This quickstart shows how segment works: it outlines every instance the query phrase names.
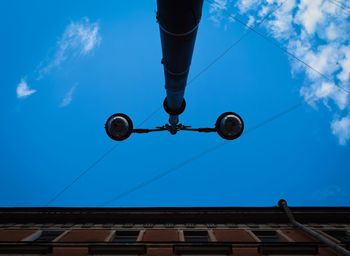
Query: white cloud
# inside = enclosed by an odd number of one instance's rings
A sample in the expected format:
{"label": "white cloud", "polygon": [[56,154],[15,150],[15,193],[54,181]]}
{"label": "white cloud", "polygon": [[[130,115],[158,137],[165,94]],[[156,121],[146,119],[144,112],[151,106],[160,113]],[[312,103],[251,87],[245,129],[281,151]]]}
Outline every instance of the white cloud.
{"label": "white cloud", "polygon": [[212,4],[211,2],[210,8],[210,12],[215,12],[215,11],[227,9],[227,4],[228,4],[227,0],[214,0]]}
{"label": "white cloud", "polygon": [[68,106],[71,102],[73,98],[73,94],[76,88],[76,86],[73,86],[66,94],[59,106],[60,107],[64,107]]}
{"label": "white cloud", "polygon": [[241,0],[237,1],[237,4],[236,4],[240,12],[241,13],[245,13],[249,10],[251,9],[255,9],[260,5],[261,1],[262,0]]}
{"label": "white cloud", "polygon": [[23,78],[18,85],[16,90],[17,98],[24,98],[29,96],[36,92],[36,90],[32,89],[30,89],[25,79]]}
{"label": "white cloud", "polygon": [[213,0],[213,3],[210,4],[210,10],[209,8],[210,18],[217,26],[220,25],[221,20],[225,17],[225,14],[222,12],[227,9],[228,2],[226,1],[228,0]]}
{"label": "white cloud", "polygon": [[255,21],[255,20],[254,16],[251,16],[250,14],[247,24],[248,27],[252,27],[254,25]]}
{"label": "white cloud", "polygon": [[339,144],[344,145],[345,145],[350,138],[350,113],[349,115],[340,119],[333,120],[331,124],[332,132],[333,134],[337,136],[339,140]]}
{"label": "white cloud", "polygon": [[[283,3],[283,5],[274,12],[273,16],[274,18],[269,20],[267,23],[270,32],[275,38],[280,39],[288,39],[293,35],[294,37],[295,33],[293,26],[293,18],[292,11],[295,7],[296,5],[296,1],[294,0],[287,0],[289,1]],[[269,6],[265,6],[267,7],[260,9],[264,11],[258,13],[258,15],[262,18],[268,14],[268,12],[272,11],[273,9]],[[280,5],[282,4],[278,2],[280,1],[275,1]]]}
{"label": "white cloud", "polygon": [[303,60],[314,69],[318,71],[316,72],[314,70],[307,68],[305,70],[310,80],[320,80],[320,75],[318,72],[330,76],[337,70],[339,69],[338,62],[339,56],[339,52],[338,47],[340,46],[336,43],[331,43],[329,44],[318,47],[315,51],[311,49],[303,56]]}
{"label": "white cloud", "polygon": [[333,22],[326,28],[326,33],[327,39],[331,41],[337,39],[339,35],[339,33],[338,29]]}
{"label": "white cloud", "polygon": [[328,97],[331,92],[332,92],[334,88],[334,84],[326,82],[325,82],[320,86],[316,86],[315,91],[315,95],[319,98],[323,98]]}
{"label": "white cloud", "polygon": [[296,13],[294,22],[297,24],[301,25],[304,30],[309,34],[312,35],[315,33],[316,27],[318,24],[324,21],[325,17],[323,13],[321,8],[322,0],[301,0],[301,1],[298,7],[297,14]]}
{"label": "white cloud", "polygon": [[344,83],[348,82],[350,78],[350,45],[349,45],[345,47],[342,47],[341,51],[344,55],[342,60],[339,61],[342,70],[340,74],[339,72],[338,79],[340,80]]}
{"label": "white cloud", "polygon": [[340,110],[344,110],[348,105],[349,95],[345,92],[341,90],[337,89],[335,89],[335,85],[334,83],[326,82],[321,82],[319,81],[311,85],[305,86],[300,89],[300,93],[309,103],[311,105],[316,108],[316,102],[321,99],[322,99],[325,106],[330,110],[332,110],[332,109],[329,104],[329,100],[332,100]]}
{"label": "white cloud", "polygon": [[[281,46],[286,48],[290,53],[300,59],[301,62],[289,56],[292,68],[291,70],[292,74],[301,73],[305,74],[305,80],[304,84],[300,89],[300,94],[307,100],[313,99],[309,103],[315,107],[319,99],[325,106],[336,114],[341,113],[346,109],[350,110],[349,95],[346,90],[350,90],[350,36],[350,12],[343,11],[344,9],[330,1],[326,0],[237,0],[236,5],[230,5],[226,3],[224,6],[228,13],[239,13],[246,16],[251,24],[254,16],[257,23],[278,6],[281,6],[268,19],[263,25],[269,35],[276,39]],[[331,127],[332,131],[339,139],[340,143],[346,143],[346,133],[344,127],[347,119],[343,119],[342,123],[338,120],[333,120]],[[339,130],[334,128],[339,126],[343,124],[341,132],[334,132]],[[314,69],[314,71],[302,63],[303,61]],[[340,89],[337,87],[343,87],[345,90]],[[221,17],[219,20],[223,21]]]}
{"label": "white cloud", "polygon": [[[99,32],[99,24],[96,22],[90,22],[88,18],[84,18],[79,21],[72,22],[68,25],[58,41],[53,55],[47,58],[47,60],[42,62],[36,72],[37,74],[37,79],[41,79],[55,68],[60,67],[63,62],[70,58],[84,56],[91,52],[100,45],[101,39]],[[24,98],[36,92],[36,90],[30,89],[25,79],[22,79],[16,90],[18,98]],[[60,105],[62,107],[69,105],[72,99],[75,88],[74,86],[67,94]]]}
{"label": "white cloud", "polygon": [[91,52],[95,47],[99,46],[101,41],[101,37],[99,34],[99,23],[91,23],[88,18],[85,18],[80,21],[76,22],[72,22],[68,25],[63,34],[57,43],[57,47],[54,56],[49,61],[41,65],[39,72],[39,79],[41,79],[44,75],[48,74],[51,70],[58,67],[65,61],[70,57],[83,56]]}

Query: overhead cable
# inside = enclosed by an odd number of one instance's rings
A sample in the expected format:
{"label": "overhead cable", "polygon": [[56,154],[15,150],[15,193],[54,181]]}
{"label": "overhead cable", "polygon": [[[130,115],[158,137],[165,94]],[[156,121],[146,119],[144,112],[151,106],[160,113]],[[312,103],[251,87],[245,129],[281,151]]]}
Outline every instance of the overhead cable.
{"label": "overhead cable", "polygon": [[[103,207],[108,205],[120,199],[125,197],[130,194],[139,190],[146,186],[151,184],[159,180],[172,173],[194,161],[199,159],[203,157],[209,153],[214,151],[228,144],[230,141],[224,141],[213,146],[185,160],[175,166],[168,169],[150,178],[143,181],[131,188],[125,191],[118,194],[112,198],[98,205],[99,207]],[[278,119],[287,114],[292,112],[305,104],[308,101],[303,101],[290,107],[272,116],[250,128],[244,133],[245,136],[258,129]]]}
{"label": "overhead cable", "polygon": [[[288,55],[295,59],[301,63],[309,69],[312,70],[317,73],[322,77],[327,80],[332,82],[333,84],[333,79],[328,76],[312,66],[291,52],[275,41],[271,39],[262,33],[258,31],[253,27],[247,24],[240,19],[236,17],[229,12],[225,9],[221,10],[231,18],[255,33],[276,47]],[[341,85],[345,83],[341,82],[339,86],[339,84],[334,83],[334,85],[347,93],[350,93],[350,91],[346,88],[342,86]],[[215,5],[215,3],[211,0],[205,0],[208,2]]]}

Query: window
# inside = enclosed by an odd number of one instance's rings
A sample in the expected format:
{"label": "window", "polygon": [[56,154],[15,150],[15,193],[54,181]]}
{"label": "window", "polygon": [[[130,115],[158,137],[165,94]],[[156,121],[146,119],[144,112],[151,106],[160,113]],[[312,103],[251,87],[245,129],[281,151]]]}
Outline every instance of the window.
{"label": "window", "polygon": [[340,242],[345,243],[349,243],[350,241],[350,236],[349,232],[348,232],[344,230],[327,230],[329,231],[324,231],[324,232],[340,241]]}
{"label": "window", "polygon": [[206,231],[184,231],[184,237],[186,242],[207,242],[209,241],[208,232]]}
{"label": "window", "polygon": [[139,234],[139,231],[116,231],[113,241],[114,242],[136,242]]}
{"label": "window", "polygon": [[253,232],[261,241],[262,242],[269,242],[267,243],[276,242],[281,242],[286,241],[275,231],[255,231]]}
{"label": "window", "polygon": [[54,240],[64,232],[65,231],[53,230],[44,230],[46,231],[42,231],[38,238],[37,238],[33,241],[38,242],[52,242]]}

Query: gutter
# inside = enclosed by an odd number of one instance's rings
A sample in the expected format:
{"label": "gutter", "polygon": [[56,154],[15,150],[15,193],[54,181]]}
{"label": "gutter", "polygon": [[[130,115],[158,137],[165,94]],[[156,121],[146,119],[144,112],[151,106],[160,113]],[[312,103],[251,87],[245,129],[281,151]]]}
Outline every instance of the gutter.
{"label": "gutter", "polygon": [[299,228],[313,237],[318,240],[322,242],[331,248],[345,256],[350,256],[350,251],[347,250],[341,246],[330,240],[324,236],[316,232],[302,224],[295,220],[293,215],[287,204],[287,203],[284,199],[280,199],[278,203],[279,207],[283,209],[287,216],[289,220],[295,227]]}

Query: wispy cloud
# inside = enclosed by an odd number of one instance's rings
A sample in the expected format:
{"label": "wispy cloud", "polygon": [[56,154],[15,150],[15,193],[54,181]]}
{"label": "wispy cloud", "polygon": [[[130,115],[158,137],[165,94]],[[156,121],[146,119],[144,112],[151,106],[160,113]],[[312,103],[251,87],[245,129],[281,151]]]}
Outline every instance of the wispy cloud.
{"label": "wispy cloud", "polygon": [[210,13],[210,17],[209,17],[216,25],[220,25],[221,21],[225,18],[226,14],[224,12],[232,1],[233,0],[213,0],[213,2],[210,6],[209,13]]}
{"label": "wispy cloud", "polygon": [[336,119],[332,121],[331,125],[332,131],[333,134],[337,136],[339,140],[339,144],[343,145],[347,144],[346,143],[350,138],[350,113],[349,115],[340,119]]}
{"label": "wispy cloud", "polygon": [[63,99],[59,106],[60,107],[65,107],[69,105],[72,101],[74,92],[75,92],[76,86],[73,86],[66,94]]}
{"label": "wispy cloud", "polygon": [[[329,78],[329,80],[312,70],[293,58],[289,58],[292,65],[292,73],[305,73],[305,83],[300,89],[300,94],[306,99],[315,99],[310,104],[314,105],[320,101],[331,111],[335,112],[336,116],[340,116],[330,122],[331,130],[334,135],[338,136],[340,144],[345,145],[350,139],[350,126],[347,122],[350,114],[349,94],[343,90],[338,89],[336,86],[340,86],[348,90],[350,89],[350,36],[350,12],[340,6],[345,6],[346,0],[336,0],[343,5],[336,5],[332,1],[324,0],[239,0],[234,4],[225,4],[224,7],[231,13],[237,12],[248,17],[250,26],[258,22],[278,5],[283,4],[269,19],[264,25],[269,34],[290,52],[309,65]],[[222,20],[222,14],[217,10],[217,20]],[[229,18],[225,22],[232,22]]]}
{"label": "wispy cloud", "polygon": [[65,30],[63,34],[58,41],[57,44],[55,53],[53,57],[49,58],[49,61],[42,63],[38,71],[39,75],[38,79],[40,79],[45,75],[51,72],[55,68],[61,67],[61,64],[71,57],[84,56],[91,52],[95,47],[99,46],[101,41],[101,37],[99,34],[99,25],[96,21],[95,23],[90,22],[88,18],[85,18],[80,21],[70,23]]}
{"label": "wispy cloud", "polygon": [[18,85],[16,90],[17,98],[25,98],[35,93],[37,91],[33,89],[30,89],[25,79],[23,77]]}
{"label": "wispy cloud", "polygon": [[[42,62],[34,73],[38,80],[42,79],[56,68],[61,67],[63,63],[72,58],[77,57],[81,57],[87,55],[100,45],[101,39],[99,32],[100,28],[98,22],[90,22],[89,18],[84,18],[78,21],[72,21],[66,28],[57,42],[53,55],[48,56],[46,60]],[[26,79],[22,79],[17,88],[17,98],[24,98],[30,96],[37,91],[29,88]],[[60,105],[62,107],[69,105],[72,99],[75,88],[74,86],[68,93]]]}

